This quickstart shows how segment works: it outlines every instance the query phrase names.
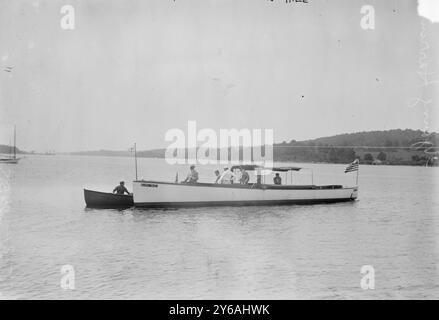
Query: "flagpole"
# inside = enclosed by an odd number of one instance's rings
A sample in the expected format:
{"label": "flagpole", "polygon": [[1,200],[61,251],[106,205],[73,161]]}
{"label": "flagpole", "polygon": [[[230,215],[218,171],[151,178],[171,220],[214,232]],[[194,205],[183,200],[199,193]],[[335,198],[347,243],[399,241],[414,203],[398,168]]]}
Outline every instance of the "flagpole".
{"label": "flagpole", "polygon": [[138,179],[137,163],[137,156],[136,147],[136,143],[134,143],[134,150],[135,166],[135,176],[137,182]]}
{"label": "flagpole", "polygon": [[14,159],[16,159],[16,127],[14,124]]}

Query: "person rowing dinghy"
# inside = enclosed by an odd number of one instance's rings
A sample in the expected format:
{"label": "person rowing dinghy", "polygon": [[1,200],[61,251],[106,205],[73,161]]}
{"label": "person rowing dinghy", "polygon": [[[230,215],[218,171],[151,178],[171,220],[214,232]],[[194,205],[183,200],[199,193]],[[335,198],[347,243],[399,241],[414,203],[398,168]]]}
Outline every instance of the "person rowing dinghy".
{"label": "person rowing dinghy", "polygon": [[122,195],[126,193],[129,195],[130,195],[129,191],[127,189],[124,185],[124,181],[121,181],[120,184],[113,189],[113,193],[116,193]]}

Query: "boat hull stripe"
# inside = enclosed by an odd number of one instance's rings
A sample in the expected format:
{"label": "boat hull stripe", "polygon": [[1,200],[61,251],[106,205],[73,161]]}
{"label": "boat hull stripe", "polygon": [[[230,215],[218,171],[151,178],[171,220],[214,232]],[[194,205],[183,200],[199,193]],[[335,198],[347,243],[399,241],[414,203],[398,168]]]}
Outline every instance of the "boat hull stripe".
{"label": "boat hull stripe", "polygon": [[223,206],[250,206],[273,205],[303,205],[322,204],[326,203],[347,202],[351,202],[356,200],[353,198],[335,198],[331,199],[294,199],[282,200],[260,200],[238,201],[207,201],[185,202],[146,202],[134,203],[135,207],[152,208],[157,208],[180,207],[200,207]]}

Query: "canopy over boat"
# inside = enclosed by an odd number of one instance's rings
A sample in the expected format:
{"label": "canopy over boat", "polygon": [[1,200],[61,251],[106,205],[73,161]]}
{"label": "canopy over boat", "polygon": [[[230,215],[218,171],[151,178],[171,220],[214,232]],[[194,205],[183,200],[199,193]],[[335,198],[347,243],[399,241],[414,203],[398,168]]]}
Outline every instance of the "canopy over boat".
{"label": "canopy over boat", "polygon": [[299,171],[303,168],[297,167],[274,167],[270,169],[272,170],[270,171],[278,172],[282,172],[295,171]]}
{"label": "canopy over boat", "polygon": [[235,165],[231,167],[231,170],[238,169],[244,169],[247,171],[263,170],[267,170],[277,172],[278,172],[299,171],[304,168],[298,167],[287,166],[283,167],[271,167],[273,168],[268,167],[264,167],[250,164],[251,165]]}
{"label": "canopy over boat", "polygon": [[236,169],[243,169],[247,171],[252,171],[264,169],[264,167],[256,165],[250,164],[246,164],[244,165],[235,165],[231,167],[231,169],[232,171]]}

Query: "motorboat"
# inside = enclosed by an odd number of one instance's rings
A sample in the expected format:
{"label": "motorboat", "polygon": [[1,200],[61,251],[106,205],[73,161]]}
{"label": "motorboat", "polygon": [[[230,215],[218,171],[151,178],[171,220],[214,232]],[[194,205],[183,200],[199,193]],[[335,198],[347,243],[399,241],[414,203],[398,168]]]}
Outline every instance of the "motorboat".
{"label": "motorboat", "polygon": [[301,170],[304,168],[292,167],[286,167],[262,168],[256,165],[233,166],[231,170],[242,168],[248,171],[256,171],[258,178],[256,182],[244,184],[195,183],[167,182],[147,180],[133,180],[133,196],[134,206],[151,208],[170,207],[228,206],[271,205],[312,204],[324,203],[347,202],[356,200],[358,196],[358,186],[347,187],[340,185],[301,185],[287,184],[283,185],[267,184],[261,178],[267,170],[287,173]]}

